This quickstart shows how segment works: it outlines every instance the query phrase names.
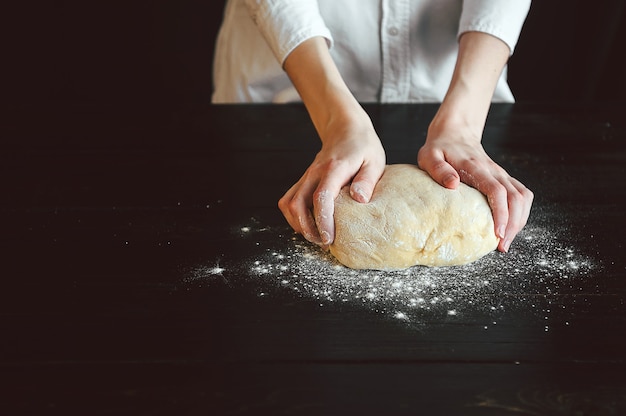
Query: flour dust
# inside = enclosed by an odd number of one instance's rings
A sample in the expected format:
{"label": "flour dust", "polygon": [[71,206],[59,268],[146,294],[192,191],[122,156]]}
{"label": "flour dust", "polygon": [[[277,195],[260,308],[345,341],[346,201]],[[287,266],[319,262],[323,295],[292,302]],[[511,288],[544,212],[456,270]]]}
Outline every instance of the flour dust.
{"label": "flour dust", "polygon": [[[522,307],[545,315],[546,324],[541,330],[549,331],[550,314],[563,306],[558,304],[558,295],[578,293],[581,289],[580,282],[598,266],[592,260],[563,244],[555,231],[540,225],[527,225],[517,237],[509,254],[493,252],[470,264],[462,266],[430,267],[418,266],[399,271],[352,270],[338,263],[332,256],[285,229],[275,230],[252,221],[233,231],[258,251],[250,257],[244,265],[239,265],[233,274],[254,281],[258,296],[267,296],[271,291],[288,289],[296,296],[315,300],[321,307],[339,304],[361,307],[397,320],[409,322],[429,322],[442,319],[462,319],[464,313],[477,311],[493,316],[501,316],[505,308]],[[229,270],[217,264],[198,267],[192,275],[192,279],[228,274]],[[484,329],[498,323],[490,320]]]}

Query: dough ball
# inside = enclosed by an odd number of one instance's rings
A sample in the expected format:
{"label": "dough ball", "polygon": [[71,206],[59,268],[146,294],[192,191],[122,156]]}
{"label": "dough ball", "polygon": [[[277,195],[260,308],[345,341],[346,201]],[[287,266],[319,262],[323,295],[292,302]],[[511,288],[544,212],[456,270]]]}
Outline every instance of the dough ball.
{"label": "dough ball", "polygon": [[474,261],[495,249],[499,241],[495,234],[492,214],[485,196],[475,189],[461,183],[456,190],[447,189],[438,184],[425,172],[413,165],[388,165],[373,194],[371,201],[366,204],[356,202],[349,196],[349,187],[344,187],[335,202],[335,218],[336,236],[329,250],[343,265],[356,269],[398,270],[416,265],[437,266],[460,265]]}

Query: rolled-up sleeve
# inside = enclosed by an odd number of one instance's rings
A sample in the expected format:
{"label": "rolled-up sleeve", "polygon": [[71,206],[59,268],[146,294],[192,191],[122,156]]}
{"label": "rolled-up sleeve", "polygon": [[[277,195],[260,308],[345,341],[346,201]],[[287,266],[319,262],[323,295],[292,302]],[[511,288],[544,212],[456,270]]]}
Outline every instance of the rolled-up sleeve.
{"label": "rolled-up sleeve", "polygon": [[462,34],[469,31],[475,31],[487,33],[500,39],[507,44],[512,55],[519,38],[520,33],[530,7],[531,0],[464,0],[462,13],[460,21],[458,35]]}
{"label": "rolled-up sleeve", "polygon": [[246,4],[250,14],[276,58],[282,66],[288,55],[301,43],[310,38],[320,36],[326,39],[330,48],[332,44],[332,36],[320,14],[317,1],[313,0],[246,0]]}

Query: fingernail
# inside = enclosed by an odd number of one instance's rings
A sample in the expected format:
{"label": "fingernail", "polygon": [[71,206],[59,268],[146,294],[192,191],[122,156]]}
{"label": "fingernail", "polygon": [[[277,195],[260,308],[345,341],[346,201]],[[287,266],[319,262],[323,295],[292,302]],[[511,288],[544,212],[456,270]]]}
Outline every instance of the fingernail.
{"label": "fingernail", "polygon": [[321,240],[316,236],[304,230],[302,230],[302,234],[305,239],[310,242],[317,245],[321,245],[323,244]]}
{"label": "fingernail", "polygon": [[507,228],[503,225],[498,228],[498,236],[500,239],[504,239],[505,237],[506,229]]}
{"label": "fingernail", "polygon": [[367,202],[367,198],[364,192],[361,187],[357,186],[350,187],[350,191],[351,197],[359,202]]}
{"label": "fingernail", "polygon": [[324,245],[323,244],[322,240],[313,236],[309,234],[310,235],[304,235],[305,239],[314,244],[320,246]]}
{"label": "fingernail", "polygon": [[326,231],[322,231],[321,230],[320,235],[322,242],[323,245],[330,245],[331,241],[330,234]]}
{"label": "fingernail", "polygon": [[508,252],[511,244],[511,241],[507,239],[508,240],[504,240],[503,246],[504,252]]}

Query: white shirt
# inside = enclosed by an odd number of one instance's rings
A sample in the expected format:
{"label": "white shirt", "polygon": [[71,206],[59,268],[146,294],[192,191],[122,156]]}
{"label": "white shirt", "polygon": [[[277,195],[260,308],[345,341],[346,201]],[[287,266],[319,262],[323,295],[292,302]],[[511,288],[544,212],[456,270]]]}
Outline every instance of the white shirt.
{"label": "white shirt", "polygon": [[[281,66],[289,53],[303,41],[316,36],[325,37],[329,46],[331,55],[348,87],[360,102],[406,103],[423,102],[441,102],[449,86],[458,53],[458,37],[466,31],[478,31],[490,34],[506,42],[512,54],[530,6],[529,0],[228,0],[216,45],[214,64],[214,90],[212,98],[213,103],[268,102],[279,103],[301,100]],[[511,102],[515,99],[506,83],[506,67],[497,84],[492,102]]]}

